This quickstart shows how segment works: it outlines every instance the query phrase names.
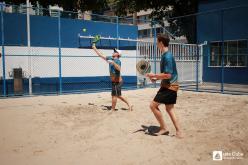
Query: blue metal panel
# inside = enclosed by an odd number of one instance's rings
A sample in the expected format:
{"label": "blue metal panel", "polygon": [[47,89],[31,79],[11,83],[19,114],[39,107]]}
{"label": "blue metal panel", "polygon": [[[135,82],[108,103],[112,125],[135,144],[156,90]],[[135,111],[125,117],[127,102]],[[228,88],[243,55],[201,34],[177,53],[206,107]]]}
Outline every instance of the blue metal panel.
{"label": "blue metal panel", "polygon": [[[98,34],[102,36],[111,37],[116,37],[117,35],[116,29],[117,25],[113,23],[99,22],[89,21],[85,20],[71,19],[61,18],[61,47],[74,48],[79,47],[78,34],[87,36],[90,35],[94,36]],[[31,46],[48,47],[58,47],[58,18],[53,17],[37,16],[30,16]],[[23,14],[7,13],[4,16],[5,23],[4,28],[6,29],[5,34],[5,45],[20,45],[27,46],[26,23],[26,15]],[[121,25],[119,24],[118,28],[120,33],[118,33],[121,38],[128,38],[136,39],[137,37],[138,30],[137,26],[125,25]],[[130,42],[120,42],[120,47],[126,46],[130,46]],[[111,41],[111,47],[117,47],[117,41]],[[91,45],[89,41],[83,43],[85,44],[80,46],[90,47]],[[83,28],[87,29],[86,32],[81,31]],[[131,45],[135,46],[137,44],[133,43]]]}
{"label": "blue metal panel", "polygon": [[[209,42],[216,41],[236,40],[243,39],[248,39],[248,30],[247,32],[248,23],[247,19],[248,15],[248,0],[213,0],[207,1],[201,0],[199,3],[199,11],[201,14],[197,16],[197,39],[198,43],[202,43],[207,40]],[[221,87],[223,92],[224,88],[223,83],[248,84],[248,67],[232,67],[228,68],[214,67],[209,67],[208,64],[210,56],[210,44],[204,48],[203,67],[203,81],[208,82],[215,82],[222,83]],[[217,11],[205,13],[203,12],[211,11],[215,10]],[[237,9],[232,7],[239,6]],[[226,10],[224,10],[221,12],[221,8]],[[231,9],[226,9],[228,8],[233,8]],[[247,62],[248,64],[248,57]]]}

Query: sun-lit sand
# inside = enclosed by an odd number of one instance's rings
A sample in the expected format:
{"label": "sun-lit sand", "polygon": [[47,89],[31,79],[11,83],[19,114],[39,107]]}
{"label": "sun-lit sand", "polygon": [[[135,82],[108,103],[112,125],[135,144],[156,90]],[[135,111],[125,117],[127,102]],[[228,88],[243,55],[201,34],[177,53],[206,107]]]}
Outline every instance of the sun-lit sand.
{"label": "sun-lit sand", "polygon": [[[160,107],[164,115],[165,120],[170,132],[169,136],[164,135],[155,137],[148,134],[146,128],[155,128],[159,125],[149,108],[149,104],[155,95],[158,89],[151,88],[137,90],[123,91],[123,95],[128,97],[129,101],[134,105],[134,111],[128,112],[126,105],[119,101],[117,104],[118,111],[112,113],[108,109],[111,104],[110,92],[83,94],[76,94],[56,96],[42,96],[19,98],[0,99],[0,165],[99,165],[168,165],[208,165],[212,164],[239,165],[248,165],[248,96],[223,95],[221,94],[180,91],[175,109],[176,113],[180,120],[184,135],[183,139],[174,138],[175,130],[163,106]],[[212,154],[214,150],[229,152],[239,152],[244,154],[241,160],[233,160],[213,161]]]}

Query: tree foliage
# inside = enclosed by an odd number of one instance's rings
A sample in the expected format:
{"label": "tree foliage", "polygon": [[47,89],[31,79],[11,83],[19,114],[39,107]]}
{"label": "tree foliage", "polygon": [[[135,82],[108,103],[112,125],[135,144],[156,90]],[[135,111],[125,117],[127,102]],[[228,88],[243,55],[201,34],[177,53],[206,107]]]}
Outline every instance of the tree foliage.
{"label": "tree foliage", "polygon": [[[30,0],[31,3],[34,4],[38,1],[40,5],[41,5],[45,8],[46,8],[50,5],[54,5],[56,4],[63,8],[65,10],[72,11],[76,11],[79,9],[83,10],[81,11],[94,10],[102,10],[106,8],[107,8],[107,0]],[[26,0],[6,0],[4,1],[8,4],[17,4],[15,5],[22,3],[26,3]]]}
{"label": "tree foliage", "polygon": [[198,1],[196,0],[187,0],[189,1],[181,0],[118,0],[116,5],[117,6],[116,10],[116,14],[120,16],[127,15],[127,13],[131,13],[138,12],[142,10],[152,9],[152,12],[150,16],[151,19],[157,22],[163,26],[165,26],[164,22],[168,21],[169,25],[169,31],[176,36],[186,36],[187,39],[189,43],[195,43],[196,41],[196,16],[181,17],[176,19],[172,19],[174,18],[180,16],[192,14],[197,12]]}

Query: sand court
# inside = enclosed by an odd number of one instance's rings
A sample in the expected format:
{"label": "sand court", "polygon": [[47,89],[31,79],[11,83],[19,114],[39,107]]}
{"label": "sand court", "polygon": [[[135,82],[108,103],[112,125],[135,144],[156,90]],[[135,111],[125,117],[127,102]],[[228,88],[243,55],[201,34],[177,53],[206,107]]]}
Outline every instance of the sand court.
{"label": "sand court", "polygon": [[[154,137],[146,133],[148,129],[156,130],[158,125],[156,120],[149,108],[150,101],[153,99],[158,89],[154,88],[148,88],[144,89],[124,91],[123,94],[128,97],[130,102],[135,106],[132,112],[128,111],[126,105],[119,101],[117,104],[118,111],[112,113],[109,108],[111,104],[111,97],[109,92],[47,96],[43,96],[5,99],[0,100],[0,160],[1,164],[15,165],[31,165],[56,164],[60,165],[77,164],[119,164],[123,165],[140,164],[161,164],[184,165],[201,164],[205,165],[214,164],[227,164],[244,165],[248,163],[248,128],[247,124],[248,114],[248,96],[230,95],[226,95],[211,93],[200,93],[185,91],[180,91],[175,109],[185,136],[183,139],[174,138],[175,130],[172,123],[162,105],[160,107],[169,130],[171,134]],[[242,159],[238,160],[226,160],[215,162],[212,158],[212,151],[219,151],[228,152],[243,153]]]}

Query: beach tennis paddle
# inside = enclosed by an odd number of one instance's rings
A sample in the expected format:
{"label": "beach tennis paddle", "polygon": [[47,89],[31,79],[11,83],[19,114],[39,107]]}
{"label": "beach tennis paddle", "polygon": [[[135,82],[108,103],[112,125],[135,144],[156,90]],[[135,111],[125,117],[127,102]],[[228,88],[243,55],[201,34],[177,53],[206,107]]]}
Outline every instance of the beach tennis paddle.
{"label": "beach tennis paddle", "polygon": [[151,72],[151,66],[149,61],[143,59],[139,61],[136,65],[137,72],[141,75],[145,76],[146,74]]}
{"label": "beach tennis paddle", "polygon": [[101,36],[100,35],[96,35],[93,39],[92,43],[95,44],[100,41]]}
{"label": "beach tennis paddle", "polygon": [[[136,69],[139,74],[143,76],[146,76],[146,74],[151,73],[151,65],[149,61],[144,59],[140,60],[136,65]],[[154,78],[151,80],[155,81],[158,79]]]}

